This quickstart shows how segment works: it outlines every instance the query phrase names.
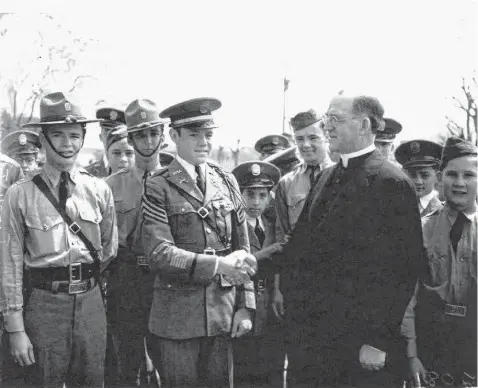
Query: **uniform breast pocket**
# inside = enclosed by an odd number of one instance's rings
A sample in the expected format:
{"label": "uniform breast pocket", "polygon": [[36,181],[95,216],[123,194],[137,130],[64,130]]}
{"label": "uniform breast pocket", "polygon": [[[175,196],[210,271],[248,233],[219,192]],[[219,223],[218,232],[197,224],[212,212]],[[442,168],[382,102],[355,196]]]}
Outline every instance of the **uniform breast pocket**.
{"label": "uniform breast pocket", "polygon": [[82,228],[83,232],[98,250],[101,246],[101,233],[99,225],[103,218],[99,210],[94,208],[88,203],[84,202],[86,203],[81,203],[78,207],[79,219],[75,220],[79,225]]}
{"label": "uniform breast pocket", "polygon": [[202,224],[202,220],[197,213],[196,209],[188,202],[182,202],[167,205],[167,213],[170,226],[176,245],[187,244],[197,244],[202,238],[203,231]]}
{"label": "uniform breast pocket", "polygon": [[26,217],[25,222],[32,245],[36,247],[35,255],[39,257],[60,252],[64,249],[64,231],[66,226],[60,214],[31,214]]}
{"label": "uniform breast pocket", "polygon": [[449,269],[451,264],[451,260],[448,260],[448,256],[445,252],[435,251],[429,254],[429,266],[432,282],[433,280],[433,286],[438,286],[448,281],[449,277]]}
{"label": "uniform breast pocket", "polygon": [[222,218],[226,218],[231,212],[234,208],[233,204],[229,198],[219,198],[211,201],[212,208],[213,208],[216,215]]}

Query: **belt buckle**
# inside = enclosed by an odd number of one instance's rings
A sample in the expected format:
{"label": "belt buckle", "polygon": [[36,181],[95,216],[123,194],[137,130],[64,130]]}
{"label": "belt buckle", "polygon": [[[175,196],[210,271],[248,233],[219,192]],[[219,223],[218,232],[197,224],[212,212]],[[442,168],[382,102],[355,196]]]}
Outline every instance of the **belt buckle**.
{"label": "belt buckle", "polygon": [[208,216],[209,212],[205,207],[202,207],[198,209],[197,212],[202,219],[204,219]]}
{"label": "belt buckle", "polygon": [[144,266],[149,267],[149,265],[146,260],[145,256],[136,256],[137,260],[137,264],[140,266]]}
{"label": "belt buckle", "polygon": [[466,306],[454,305],[450,304],[446,304],[445,307],[445,314],[454,316],[465,317],[467,308]]}
{"label": "belt buckle", "polygon": [[69,227],[70,231],[76,235],[81,229],[81,227],[75,222],[73,222]]}
{"label": "belt buckle", "polygon": [[257,282],[257,290],[260,291],[264,291],[265,289],[265,280],[263,279],[259,279]]}
{"label": "belt buckle", "polygon": [[82,263],[74,263],[69,265],[69,283],[79,283],[83,280],[82,277]]}
{"label": "belt buckle", "polygon": [[216,254],[216,250],[212,248],[207,248],[203,250],[203,254],[210,255],[214,255]]}
{"label": "belt buckle", "polygon": [[75,283],[70,283],[68,287],[68,293],[71,294],[77,294],[86,292],[88,289],[88,281],[84,280],[86,281],[82,281]]}

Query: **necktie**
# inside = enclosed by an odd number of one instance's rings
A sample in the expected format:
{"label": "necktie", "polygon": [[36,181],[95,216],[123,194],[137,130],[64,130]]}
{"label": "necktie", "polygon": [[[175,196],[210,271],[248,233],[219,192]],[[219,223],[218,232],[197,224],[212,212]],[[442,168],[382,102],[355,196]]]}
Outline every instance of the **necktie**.
{"label": "necktie", "polygon": [[64,171],[60,174],[59,196],[59,204],[61,209],[65,210],[66,208],[66,201],[69,195],[68,194],[68,187],[69,173]]}
{"label": "necktie", "polygon": [[149,174],[149,172],[150,171],[146,170],[145,169],[142,179],[143,184],[146,180]]}
{"label": "necktie", "polygon": [[310,188],[311,190],[314,188],[315,184],[315,173],[316,171],[320,171],[320,166],[314,166],[308,165],[307,169],[309,172]]}
{"label": "necktie", "polygon": [[204,194],[205,192],[205,185],[206,187],[204,176],[202,170],[199,165],[196,165],[195,167],[195,171],[197,175],[196,181],[197,185],[202,193]]}
{"label": "necktie", "polygon": [[450,231],[450,238],[453,248],[456,254],[456,252],[458,243],[461,238],[464,227],[465,222],[466,220],[466,216],[461,212],[459,212],[457,217]]}
{"label": "necktie", "polygon": [[262,248],[265,238],[265,233],[259,223],[259,219],[256,219],[256,223],[254,231],[258,239],[261,246]]}

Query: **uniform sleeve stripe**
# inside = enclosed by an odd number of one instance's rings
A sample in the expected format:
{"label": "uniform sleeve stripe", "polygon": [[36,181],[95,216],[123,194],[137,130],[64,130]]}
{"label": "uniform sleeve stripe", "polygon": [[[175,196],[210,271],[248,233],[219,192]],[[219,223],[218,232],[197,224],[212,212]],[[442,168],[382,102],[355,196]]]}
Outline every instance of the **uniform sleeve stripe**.
{"label": "uniform sleeve stripe", "polygon": [[167,224],[167,220],[163,220],[153,216],[149,214],[143,213],[144,218],[147,219],[153,220],[164,224]]}
{"label": "uniform sleeve stripe", "polygon": [[178,255],[177,255],[173,257],[171,261],[171,266],[178,268],[185,269],[187,266],[187,259]]}
{"label": "uniform sleeve stripe", "polygon": [[143,196],[142,208],[149,213],[153,214],[162,218],[167,218],[167,214],[165,210],[162,208],[158,206],[153,204],[149,201],[147,201]]}
{"label": "uniform sleeve stripe", "polygon": [[168,219],[165,211],[164,210],[159,212],[156,211],[147,206],[144,202],[142,205],[142,212],[144,216],[163,223],[168,223]]}

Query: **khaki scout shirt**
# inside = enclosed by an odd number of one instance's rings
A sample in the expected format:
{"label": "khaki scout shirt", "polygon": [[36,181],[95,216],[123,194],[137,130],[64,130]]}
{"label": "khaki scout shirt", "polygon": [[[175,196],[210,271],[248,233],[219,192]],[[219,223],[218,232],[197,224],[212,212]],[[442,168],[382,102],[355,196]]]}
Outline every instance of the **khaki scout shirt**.
{"label": "khaki scout shirt", "polygon": [[[462,236],[458,243],[456,254],[454,251],[449,237],[452,226],[450,218],[450,208],[446,205],[442,209],[422,218],[423,236],[427,254],[431,284],[423,285],[427,290],[436,292],[444,302],[459,305],[468,305],[467,296],[476,284],[477,280],[477,235],[478,213],[464,214],[468,219],[464,226]],[[416,295],[414,295],[406,310],[402,325],[402,335],[408,340],[408,347],[407,352],[409,357],[416,357],[415,315],[414,310],[416,303]]]}
{"label": "khaki scout shirt", "polygon": [[[87,248],[76,234],[72,233],[61,216],[46,197],[29,178],[13,184],[6,193],[2,214],[5,221],[4,229],[6,241],[4,250],[0,259],[0,294],[5,301],[0,306],[4,315],[6,331],[12,332],[24,330],[22,313],[23,303],[23,265],[28,268],[65,267],[72,263],[93,263],[94,261]],[[117,254],[117,232],[113,198],[110,188],[103,180],[93,177],[82,168],[73,168],[70,172],[69,186],[71,195],[66,202],[66,212],[81,228],[83,232],[97,250],[103,267]],[[59,196],[60,171],[46,163],[40,175],[55,196]]]}
{"label": "khaki scout shirt", "polygon": [[[152,333],[163,338],[182,339],[230,334],[234,312],[239,308],[255,309],[255,295],[252,281],[236,287],[226,284],[221,276],[216,274],[218,256],[203,254],[204,248],[210,248],[218,251],[232,248],[234,233],[236,239],[234,248],[249,251],[249,242],[244,212],[241,202],[238,184],[232,174],[223,171],[221,167],[207,163],[205,172],[206,192],[202,194],[192,177],[178,160],[174,159],[168,167],[147,179],[142,204],[143,219],[141,229],[146,255],[152,270],[156,272],[153,300],[150,315],[149,328]],[[197,212],[202,207],[210,214],[212,225],[204,221]],[[231,217],[235,212],[239,217]],[[217,234],[223,236],[222,242]]]}
{"label": "khaki scout shirt", "polygon": [[[137,227],[141,219],[140,215],[141,201],[144,189],[144,179],[145,171],[135,165],[130,169],[123,169],[112,175],[104,179],[111,188],[113,194],[117,218],[118,232],[118,246],[132,250],[135,255],[144,255],[144,250],[140,241],[139,229]],[[161,166],[159,165],[147,174],[149,176],[156,171],[160,170]]]}
{"label": "khaki scout shirt", "polygon": [[[310,190],[310,172],[306,170],[308,166],[306,163],[302,163],[289,173],[282,177],[278,184],[275,196],[276,222],[276,237],[279,242],[284,240],[285,235],[290,234],[294,228],[304,205]],[[329,160],[325,163],[320,165],[320,170],[333,166],[333,162]]]}

